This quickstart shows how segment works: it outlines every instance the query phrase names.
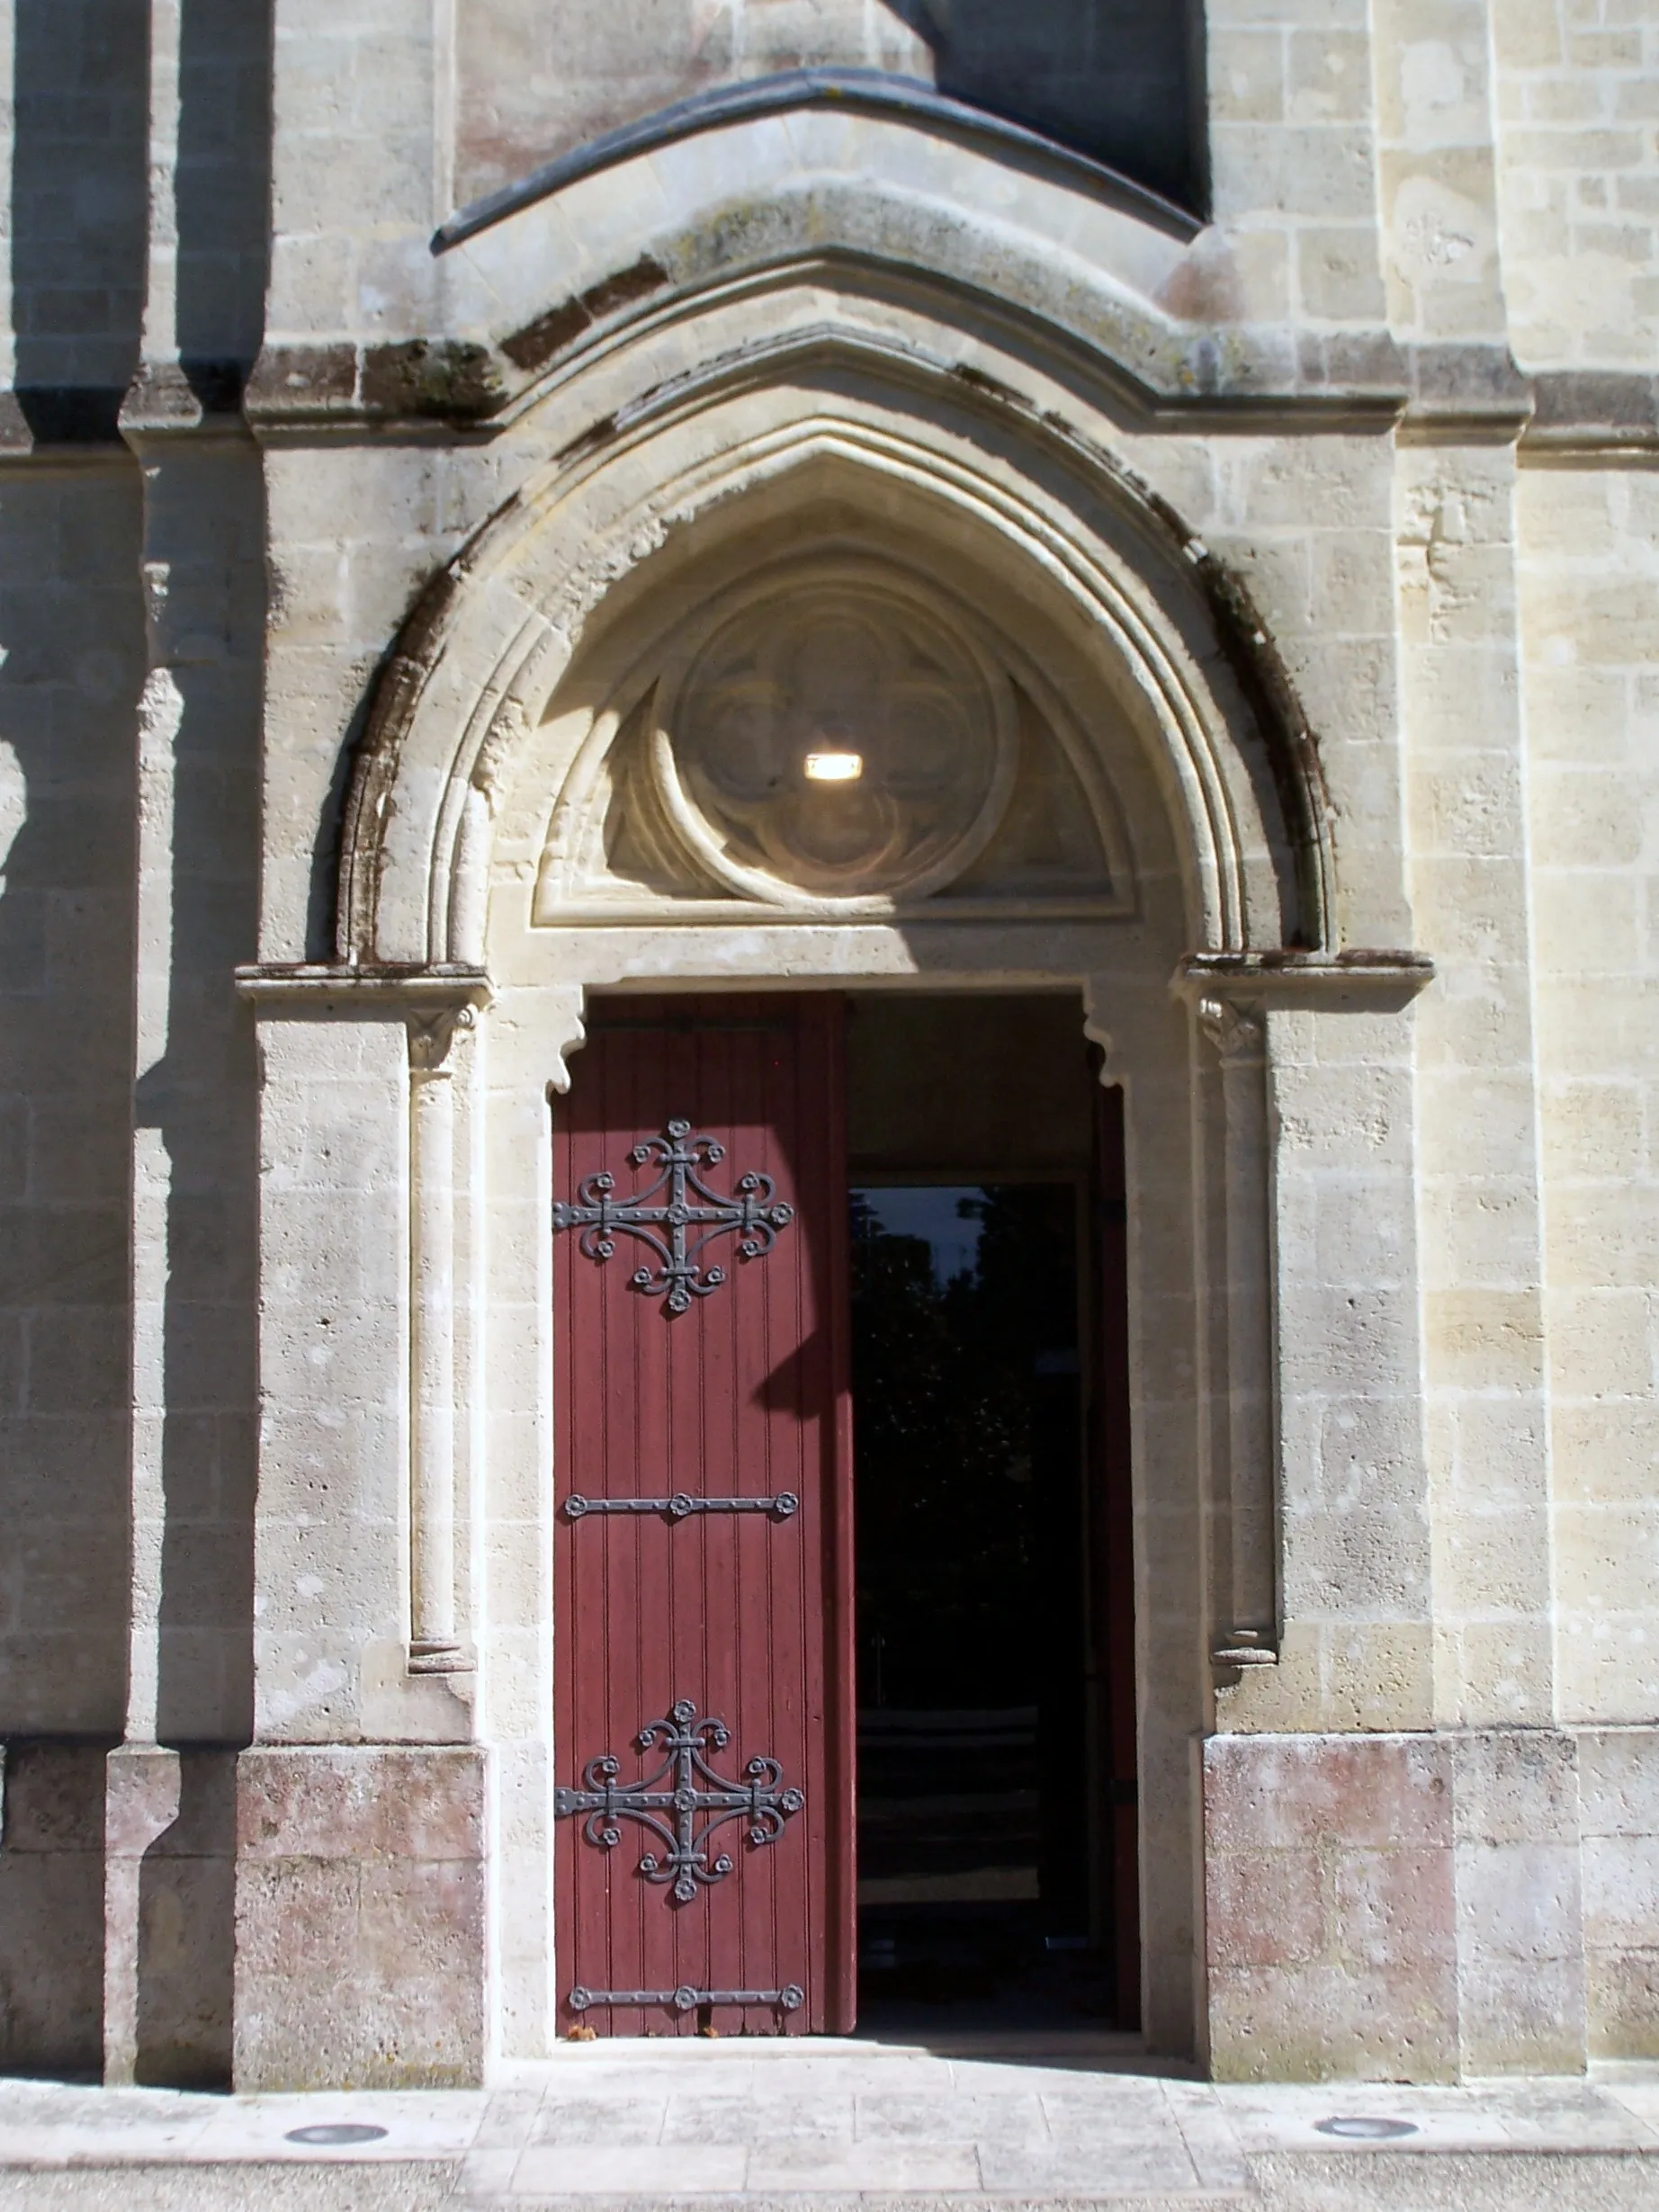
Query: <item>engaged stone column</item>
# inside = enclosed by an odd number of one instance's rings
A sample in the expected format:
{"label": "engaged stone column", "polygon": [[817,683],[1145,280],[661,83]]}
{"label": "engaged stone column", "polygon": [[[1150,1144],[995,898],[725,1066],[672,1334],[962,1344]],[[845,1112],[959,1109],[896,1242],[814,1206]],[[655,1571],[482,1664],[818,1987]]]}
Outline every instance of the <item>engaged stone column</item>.
{"label": "engaged stone column", "polygon": [[458,1633],[455,1581],[454,1413],[454,1106],[452,1047],[456,1035],[476,1025],[474,1010],[467,1006],[410,1017],[410,1321],[412,1396],[410,1672],[442,1674],[471,1671],[475,1661]]}
{"label": "engaged stone column", "polygon": [[1265,1016],[1208,996],[1197,1001],[1197,1020],[1220,1056],[1224,1145],[1224,1348],[1229,1536],[1227,1607],[1212,1657],[1222,1667],[1270,1663],[1276,1658],[1278,1629],[1277,1509],[1273,1402]]}

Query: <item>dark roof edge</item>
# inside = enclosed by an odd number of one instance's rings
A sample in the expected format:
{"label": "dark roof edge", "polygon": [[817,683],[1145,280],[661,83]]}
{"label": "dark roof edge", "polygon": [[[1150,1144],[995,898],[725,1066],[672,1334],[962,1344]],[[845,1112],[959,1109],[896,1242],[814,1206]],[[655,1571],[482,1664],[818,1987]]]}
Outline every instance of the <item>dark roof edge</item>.
{"label": "dark roof edge", "polygon": [[696,94],[596,138],[457,211],[434,233],[430,250],[440,255],[533,203],[590,175],[712,129],[803,107],[836,106],[879,114],[978,142],[995,154],[1038,158],[1070,179],[1187,240],[1206,228],[1203,219],[1110,167],[1027,127],[1001,119],[918,80],[872,69],[825,67],[796,69]]}

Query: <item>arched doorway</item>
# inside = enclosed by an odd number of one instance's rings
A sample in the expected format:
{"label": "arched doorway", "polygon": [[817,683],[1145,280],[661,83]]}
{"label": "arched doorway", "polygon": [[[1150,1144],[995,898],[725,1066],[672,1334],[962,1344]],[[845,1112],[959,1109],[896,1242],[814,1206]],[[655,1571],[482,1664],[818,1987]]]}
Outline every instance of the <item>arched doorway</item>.
{"label": "arched doorway", "polygon": [[[1201,2035],[1198,1796],[1189,1748],[1213,1724],[1216,1671],[1274,1656],[1278,1623],[1264,1028],[1248,1011],[1267,974],[1350,992],[1354,970],[1330,956],[1332,854],[1310,749],[1242,598],[1126,471],[1009,408],[982,382],[938,381],[916,406],[919,366],[813,330],[776,339],[765,377],[743,363],[654,398],[535,474],[427,592],[382,680],[345,813],[336,963],[250,981],[272,1008],[310,994],[318,1014],[383,1008],[407,1028],[409,1440],[407,1671],[374,1689],[373,1729],[387,1740],[478,1743],[493,1807],[487,1870],[501,2032],[543,2049],[581,1988],[554,1926],[555,1880],[591,1763],[672,1714],[685,1683],[579,1740],[561,1727],[560,1555],[572,1486],[558,1207],[579,1195],[556,1155],[591,1022],[634,997],[704,1002],[729,994],[889,1007],[902,1027],[928,1002],[1064,1002],[1072,1042],[1097,1047],[1094,1091],[1122,1100],[1123,1271],[1133,1594],[1134,1827],[1140,1854],[1140,2006],[1153,2046],[1189,2050]],[[268,1114],[291,1067],[273,1026]],[[1007,1161],[984,1160],[971,1187],[995,1192]]]}

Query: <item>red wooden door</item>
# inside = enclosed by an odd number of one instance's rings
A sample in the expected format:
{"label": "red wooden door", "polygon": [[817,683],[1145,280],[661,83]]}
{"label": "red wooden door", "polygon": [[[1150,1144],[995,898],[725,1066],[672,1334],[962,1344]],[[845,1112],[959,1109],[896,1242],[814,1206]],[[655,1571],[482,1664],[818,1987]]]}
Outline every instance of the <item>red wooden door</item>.
{"label": "red wooden door", "polygon": [[602,1001],[556,1116],[555,1142],[557,1958],[561,2020],[613,2034],[845,2030],[854,2019],[854,1932],[849,1403],[846,1361],[843,1007],[831,997]]}

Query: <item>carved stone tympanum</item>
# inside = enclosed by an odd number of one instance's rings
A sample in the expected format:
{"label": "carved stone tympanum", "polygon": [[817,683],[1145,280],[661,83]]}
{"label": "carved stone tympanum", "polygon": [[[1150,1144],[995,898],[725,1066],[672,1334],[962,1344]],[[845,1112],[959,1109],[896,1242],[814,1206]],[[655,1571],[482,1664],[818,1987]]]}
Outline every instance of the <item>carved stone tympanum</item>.
{"label": "carved stone tympanum", "polygon": [[[737,888],[776,897],[781,888],[826,898],[914,892],[959,871],[982,845],[1000,815],[1015,766],[1008,685],[930,609],[874,576],[850,569],[803,581],[784,578],[722,622],[661,697],[653,764],[670,810],[706,861]],[[845,772],[821,780],[813,773],[828,759]]]}

